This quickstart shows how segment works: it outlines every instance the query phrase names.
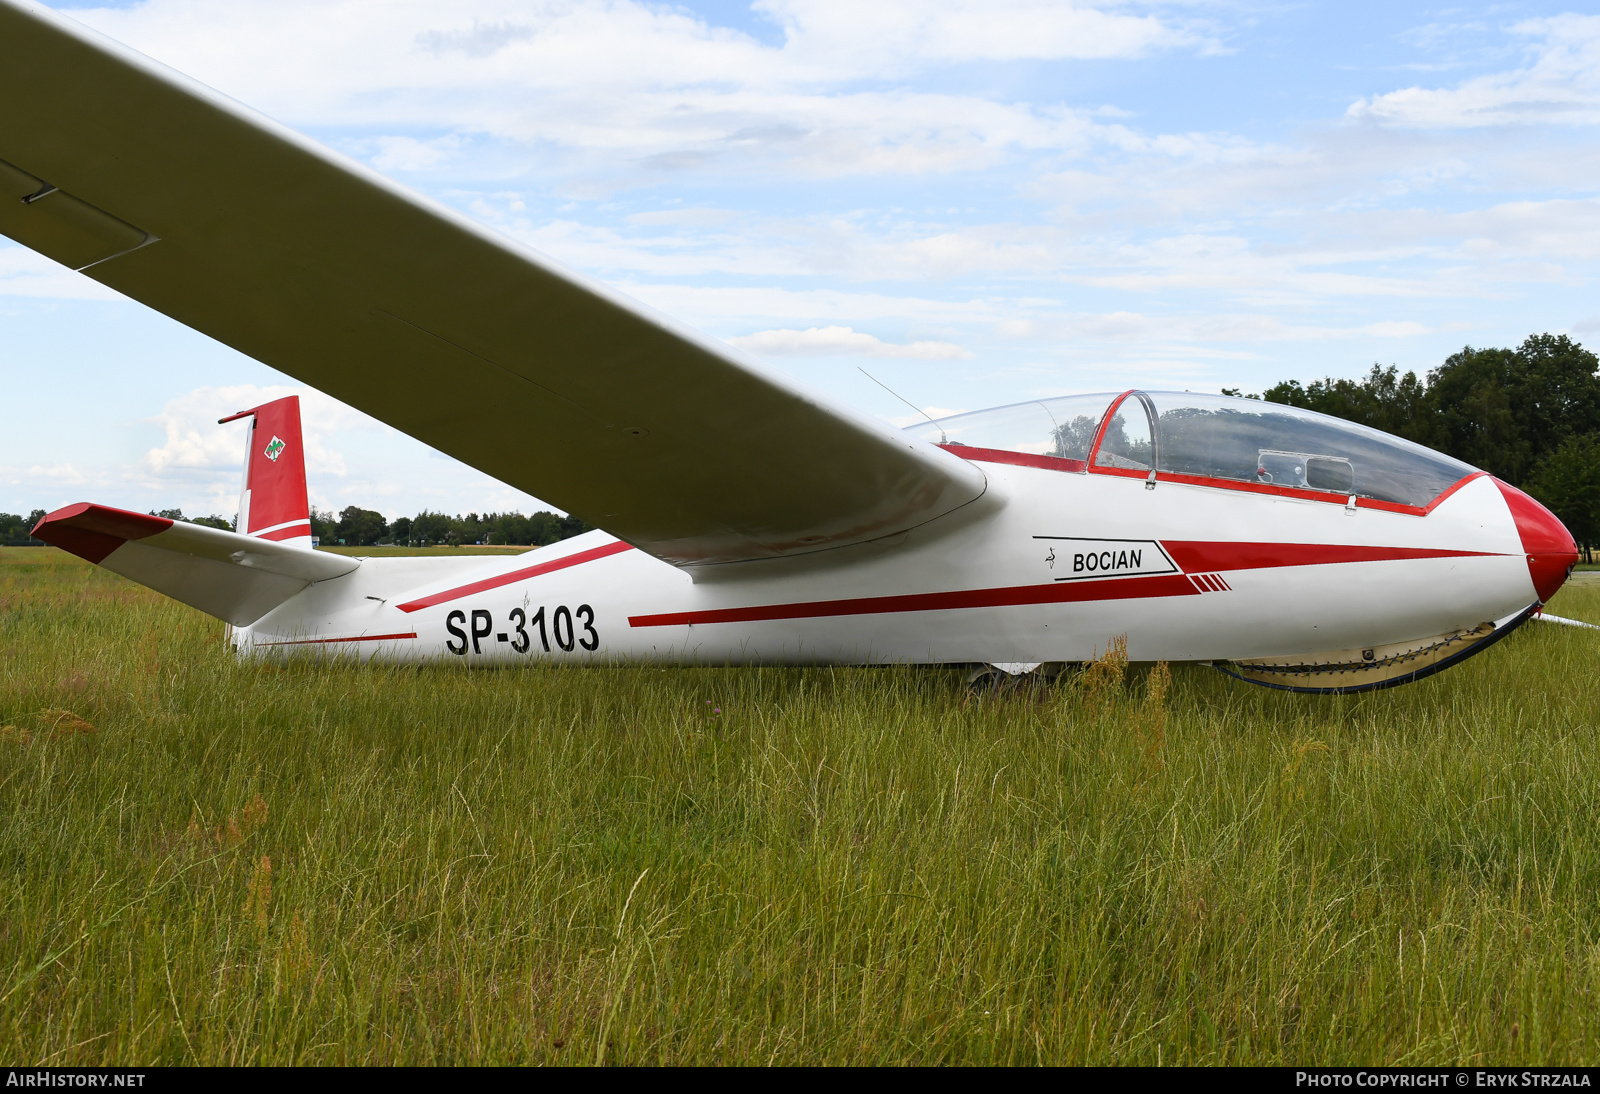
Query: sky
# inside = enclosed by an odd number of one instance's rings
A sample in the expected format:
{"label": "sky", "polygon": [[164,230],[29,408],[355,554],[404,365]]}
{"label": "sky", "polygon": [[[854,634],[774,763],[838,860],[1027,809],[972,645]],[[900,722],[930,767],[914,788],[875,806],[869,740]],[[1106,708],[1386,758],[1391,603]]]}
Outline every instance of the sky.
{"label": "sky", "polygon": [[[1365,373],[1375,361],[1424,372],[1464,345],[1512,345],[1545,330],[1600,344],[1600,13],[1568,1],[1447,6],[1405,3],[756,0],[661,4],[616,0],[141,0],[104,6],[56,3],[58,9],[473,217],[882,419],[909,425],[912,412],[866,373],[934,416],[1051,395],[1139,387],[1206,391]],[[530,511],[544,505],[28,250],[0,241],[0,511],[25,512],[86,500],[127,508],[234,514],[242,459],[243,429],[215,419],[282,394],[302,394],[312,503],[322,509]]]}

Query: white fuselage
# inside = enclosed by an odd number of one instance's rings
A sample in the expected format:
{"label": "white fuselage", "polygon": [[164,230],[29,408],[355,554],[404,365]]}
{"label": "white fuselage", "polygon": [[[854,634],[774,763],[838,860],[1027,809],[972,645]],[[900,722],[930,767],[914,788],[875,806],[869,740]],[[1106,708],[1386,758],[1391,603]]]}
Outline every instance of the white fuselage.
{"label": "white fuselage", "polygon": [[1034,663],[1089,660],[1122,635],[1132,660],[1203,661],[1281,656],[1402,642],[1506,618],[1538,601],[1514,517],[1492,478],[1470,479],[1424,515],[1164,481],[1151,488],[1141,479],[984,462],[989,487],[984,497],[946,516],[882,540],[795,557],[684,569],[669,565],[597,531],[516,557],[370,558],[347,576],[318,582],[233,636],[240,653],[334,652],[389,661],[447,660],[473,664],[614,660],[712,664]]}

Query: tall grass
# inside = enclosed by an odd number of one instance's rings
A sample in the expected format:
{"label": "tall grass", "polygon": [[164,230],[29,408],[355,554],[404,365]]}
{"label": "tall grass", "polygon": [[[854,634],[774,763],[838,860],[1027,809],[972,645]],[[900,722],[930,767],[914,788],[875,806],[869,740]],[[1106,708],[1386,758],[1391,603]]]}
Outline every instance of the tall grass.
{"label": "tall grass", "polygon": [[[1301,698],[1238,684],[1204,668],[1128,669],[1113,661],[1053,687],[971,695],[953,673],[908,669],[522,669],[499,671],[235,663],[214,621],[49,549],[4,549],[0,563],[0,1058],[19,1063],[916,1062],[1589,1062],[1600,1057],[1599,635],[1533,624],[1468,664],[1414,686],[1357,698]],[[1600,584],[1565,590],[1551,610],[1600,621]]]}

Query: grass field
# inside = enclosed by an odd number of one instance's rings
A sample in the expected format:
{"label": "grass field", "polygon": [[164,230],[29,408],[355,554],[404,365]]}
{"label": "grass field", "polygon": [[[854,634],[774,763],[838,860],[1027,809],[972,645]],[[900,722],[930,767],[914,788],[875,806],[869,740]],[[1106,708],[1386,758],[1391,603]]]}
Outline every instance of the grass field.
{"label": "grass field", "polygon": [[[970,696],[954,673],[912,670],[524,669],[493,672],[234,663],[218,623],[56,551],[0,549],[0,1059],[16,1064],[647,1062],[1595,1063],[1600,1057],[1600,634],[1533,623],[1475,660],[1420,684],[1358,698],[1296,697],[1234,683],[1208,669],[1096,670],[1052,687]],[[1600,581],[1584,577],[1551,605],[1559,613],[1600,622]]]}

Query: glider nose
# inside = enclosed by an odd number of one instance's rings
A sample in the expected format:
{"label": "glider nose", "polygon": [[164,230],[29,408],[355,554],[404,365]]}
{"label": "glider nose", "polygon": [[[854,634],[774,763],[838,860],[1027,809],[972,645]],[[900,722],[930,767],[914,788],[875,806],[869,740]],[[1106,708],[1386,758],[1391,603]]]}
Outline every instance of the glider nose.
{"label": "glider nose", "polygon": [[1541,601],[1548,601],[1565,582],[1578,557],[1578,550],[1573,538],[1561,521],[1545,507],[1524,492],[1496,479],[1516,523],[1534,587]]}

